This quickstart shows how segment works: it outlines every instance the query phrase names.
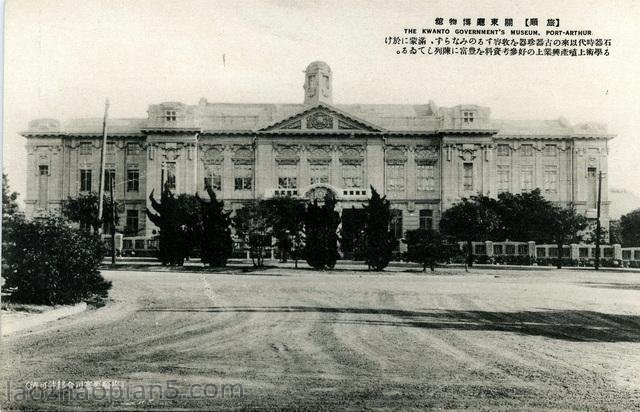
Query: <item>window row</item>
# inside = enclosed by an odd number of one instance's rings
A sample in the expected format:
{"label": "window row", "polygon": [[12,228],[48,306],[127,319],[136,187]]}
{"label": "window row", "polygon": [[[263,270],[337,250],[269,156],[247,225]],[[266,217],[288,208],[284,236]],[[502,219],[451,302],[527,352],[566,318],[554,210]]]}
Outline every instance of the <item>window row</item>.
{"label": "window row", "polygon": [[[81,142],[79,146],[79,155],[92,155],[94,147],[92,142]],[[127,143],[126,148],[126,155],[137,155],[141,153],[141,147],[139,143]],[[107,142],[106,151],[106,155],[114,155],[116,151],[115,142]]]}
{"label": "window row", "polygon": [[[93,169],[80,169],[79,173],[80,181],[80,192],[91,192],[93,189]],[[138,169],[131,168],[127,170],[126,188],[127,192],[139,192],[139,187],[140,173]],[[116,179],[116,173],[115,169],[105,169],[104,182],[104,191],[109,192],[113,184],[115,191],[120,183]]]}
{"label": "window row", "polygon": [[[557,193],[558,189],[558,166],[548,165],[544,167],[543,176],[543,183],[542,188],[545,193]],[[519,175],[520,190],[524,192],[534,190],[536,186],[535,181],[534,167],[531,165],[522,165],[520,168],[520,177]],[[497,188],[498,192],[511,192],[511,170],[510,166],[502,165],[497,165]]]}
{"label": "window row", "polygon": [[[520,157],[534,157],[534,148],[532,144],[522,144],[520,147]],[[498,144],[496,152],[498,157],[506,157],[510,156],[511,150],[509,144]],[[558,148],[556,144],[545,144],[543,152],[543,155],[547,157],[556,157]]]}
{"label": "window row", "polygon": [[[390,209],[391,216],[389,228],[395,239],[399,239],[404,237],[403,218],[403,213],[401,209]],[[419,212],[419,228],[421,229],[430,230],[434,229],[434,223],[433,210],[429,209],[420,209]]]}
{"label": "window row", "polygon": [[[416,164],[416,186],[418,191],[436,191],[436,166],[433,164]],[[387,191],[394,192],[405,191],[405,164],[389,164],[386,169],[387,171]]]}
{"label": "window row", "polygon": [[[251,190],[253,186],[253,172],[252,165],[246,165],[238,164],[234,166],[234,190],[238,191]],[[203,183],[205,187],[210,187],[214,190],[218,191],[222,191],[222,165],[205,165],[204,176]],[[175,177],[172,181],[175,189]]]}

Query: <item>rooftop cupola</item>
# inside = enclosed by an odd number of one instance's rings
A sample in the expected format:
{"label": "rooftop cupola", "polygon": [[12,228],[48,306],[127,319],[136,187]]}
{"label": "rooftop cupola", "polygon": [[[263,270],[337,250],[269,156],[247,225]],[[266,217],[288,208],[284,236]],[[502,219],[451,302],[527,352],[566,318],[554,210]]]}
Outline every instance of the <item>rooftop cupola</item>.
{"label": "rooftop cupola", "polygon": [[330,68],[325,62],[319,61],[314,61],[308,65],[305,71],[305,82],[303,87],[305,91],[304,104],[309,105],[314,105],[321,102],[325,103],[332,104],[332,73]]}

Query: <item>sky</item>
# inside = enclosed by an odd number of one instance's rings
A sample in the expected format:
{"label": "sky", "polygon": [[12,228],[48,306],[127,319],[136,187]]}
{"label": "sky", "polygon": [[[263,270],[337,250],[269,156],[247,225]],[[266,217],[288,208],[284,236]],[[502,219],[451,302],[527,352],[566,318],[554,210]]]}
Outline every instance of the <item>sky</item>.
{"label": "sky", "polygon": [[[608,185],[640,194],[640,142],[636,133],[640,128],[640,83],[637,78],[640,65],[640,2],[636,1],[448,1],[301,1],[91,0],[10,0],[5,3],[3,165],[12,189],[25,193],[26,142],[19,134],[31,119],[46,117],[62,120],[79,117],[102,117],[105,98],[110,98],[110,117],[145,117],[148,105],[171,100],[195,105],[202,96],[210,102],[265,103],[302,103],[303,69],[313,60],[324,60],[333,70],[333,103],[390,103],[423,104],[432,99],[439,107],[471,103],[490,107],[492,118],[517,119],[567,119],[571,122],[604,122],[617,137],[610,142]],[[505,57],[400,55],[384,43],[385,36],[400,35],[404,28],[434,27],[435,17],[508,18],[560,18],[561,29],[590,29],[599,37],[612,38],[611,56],[592,58]]]}

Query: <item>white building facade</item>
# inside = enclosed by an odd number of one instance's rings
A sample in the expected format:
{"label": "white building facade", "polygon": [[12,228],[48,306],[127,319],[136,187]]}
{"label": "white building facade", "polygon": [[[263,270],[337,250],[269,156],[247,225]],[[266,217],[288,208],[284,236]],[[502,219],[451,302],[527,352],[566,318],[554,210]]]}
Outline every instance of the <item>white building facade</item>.
{"label": "white building facade", "polygon": [[[203,193],[205,184],[211,184],[229,209],[236,209],[252,199],[276,196],[289,196],[312,199],[330,191],[336,196],[340,210],[361,206],[373,187],[392,202],[395,235],[420,227],[437,227],[442,212],[461,198],[480,193],[495,197],[501,192],[518,193],[540,188],[546,198],[559,204],[573,204],[589,218],[596,218],[598,173],[607,171],[608,140],[612,137],[603,126],[595,123],[572,125],[563,119],[518,121],[491,119],[489,108],[469,104],[440,108],[430,101],[425,104],[333,104],[333,73],[325,62],[312,62],[305,71],[303,102],[298,104],[244,104],[210,103],[203,99],[195,105],[172,102],[149,105],[147,119],[109,119],[106,172],[115,176],[114,197],[126,205],[118,229],[127,236],[152,236],[155,227],[146,218],[145,211],[151,191],[159,195],[163,182],[168,182],[176,193]],[[62,123],[53,119],[36,119],[22,135],[26,138],[28,153],[28,179],[25,203],[28,216],[59,210],[67,198],[98,190],[102,136],[102,119],[76,119]],[[607,180],[605,176],[602,188],[602,223],[608,228]]]}

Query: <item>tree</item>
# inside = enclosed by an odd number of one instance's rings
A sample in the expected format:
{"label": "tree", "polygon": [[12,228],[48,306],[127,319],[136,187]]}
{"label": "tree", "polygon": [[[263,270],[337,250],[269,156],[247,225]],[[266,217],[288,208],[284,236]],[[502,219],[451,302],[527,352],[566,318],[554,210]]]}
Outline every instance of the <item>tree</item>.
{"label": "tree", "polygon": [[230,226],[231,223],[230,212],[224,212],[224,202],[216,199],[215,193],[208,184],[206,190],[210,199],[208,202],[203,200],[197,195],[195,196],[200,200],[202,217],[202,232],[200,238],[200,253],[202,262],[213,267],[222,267],[226,265],[227,261],[231,256],[233,248]]}
{"label": "tree", "polygon": [[189,259],[194,250],[200,247],[203,229],[203,217],[201,207],[201,203],[197,196],[183,193],[178,195],[176,199],[177,213],[177,220],[185,234],[185,259]]}
{"label": "tree", "polygon": [[532,191],[516,194],[506,192],[498,195],[498,202],[495,204],[500,223],[499,226],[491,236],[495,240],[501,241],[506,239],[523,242],[534,241],[537,243],[542,243],[550,241],[548,229],[545,223],[547,221],[553,205],[541,195],[540,188]]}
{"label": "tree", "polygon": [[588,227],[588,220],[582,215],[577,213],[574,207],[571,205],[567,207],[554,206],[551,211],[547,219],[548,223],[549,235],[557,247],[558,254],[557,265],[558,270],[562,267],[562,253],[564,245],[578,239],[579,233]]}
{"label": "tree", "polygon": [[[23,219],[23,214],[20,212],[19,207],[16,201],[18,196],[18,192],[11,192],[8,181],[7,175],[3,173],[2,178],[2,194],[3,198],[2,209],[2,250],[4,250],[8,239],[11,237],[15,221]],[[3,271],[5,269],[3,264]]]}
{"label": "tree", "polygon": [[7,175],[4,172],[2,175],[2,209],[3,217],[8,216],[12,216],[19,212],[19,207],[17,201],[19,194],[16,192],[11,192],[10,189]]}
{"label": "tree", "polygon": [[383,270],[391,260],[393,251],[397,245],[397,241],[394,237],[393,233],[389,230],[391,220],[390,203],[385,196],[381,197],[375,189],[371,185],[371,197],[368,202],[364,207],[366,215],[365,232],[365,260],[368,266],[376,271]]}
{"label": "tree", "polygon": [[407,256],[409,261],[417,262],[423,264],[423,271],[425,271],[428,265],[433,272],[437,262],[447,259],[450,255],[450,245],[445,242],[441,234],[431,229],[418,229],[407,231],[406,238],[408,247]]}
{"label": "tree", "polygon": [[[183,196],[181,202],[174,197],[167,184],[162,192],[160,204],[154,198],[154,192],[152,191],[149,197],[153,211],[146,209],[147,217],[159,228],[159,244],[158,259],[165,265],[182,265],[184,261],[189,255],[196,240],[194,237],[196,230],[197,223],[192,211]],[[197,210],[197,206],[191,205]]]}
{"label": "tree", "polygon": [[622,245],[626,247],[640,246],[640,208],[633,211],[622,216],[620,220],[620,233],[622,240]]}
{"label": "tree", "polygon": [[271,230],[272,235],[274,236],[281,254],[281,261],[286,262],[297,239],[299,239],[304,228],[305,205],[302,201],[289,197],[275,197],[268,199],[262,200],[261,208],[266,213],[267,223]]}
{"label": "tree", "polygon": [[470,199],[464,198],[443,213],[440,223],[441,232],[457,240],[466,242],[467,254],[467,265],[472,267],[473,261],[473,254],[472,241],[484,241],[492,237],[500,227],[500,218],[497,212],[497,200],[480,195],[471,197]]}
{"label": "tree", "polygon": [[271,245],[271,229],[268,222],[267,214],[264,209],[264,204],[259,201],[252,201],[236,212],[232,220],[236,233],[249,247],[253,265],[255,267],[263,267],[263,256],[265,247]]}
{"label": "tree", "polygon": [[[87,230],[91,229],[97,234],[101,222],[98,218],[98,208],[99,200],[97,192],[90,192],[92,193],[80,194],[75,198],[69,197],[64,203],[62,207],[62,213],[64,217],[73,222],[79,223],[81,229]],[[105,194],[103,198],[104,205],[102,217],[104,222],[111,222],[113,216],[110,197]],[[124,206],[116,201],[115,214],[115,224],[118,225],[119,221],[119,212]]]}
{"label": "tree", "polygon": [[352,207],[350,208],[344,208],[342,212],[340,235],[340,245],[344,256],[356,260],[365,260],[365,230],[367,217],[365,209]]}
{"label": "tree", "polygon": [[29,221],[22,218],[14,220],[14,230],[10,231],[8,238],[4,239],[3,256],[4,266],[3,275],[7,280],[3,290],[10,292],[12,301],[24,303],[53,305],[58,304],[73,304],[85,300],[105,299],[111,284],[102,277],[98,269],[104,255],[104,245],[96,234],[72,228],[60,217],[51,215]]}
{"label": "tree", "polygon": [[305,256],[308,264],[314,268],[321,270],[333,268],[339,256],[338,251],[338,240],[337,229],[340,222],[340,215],[334,210],[336,202],[334,197],[329,193],[325,197],[323,205],[318,205],[317,200],[308,205],[305,215]]}

